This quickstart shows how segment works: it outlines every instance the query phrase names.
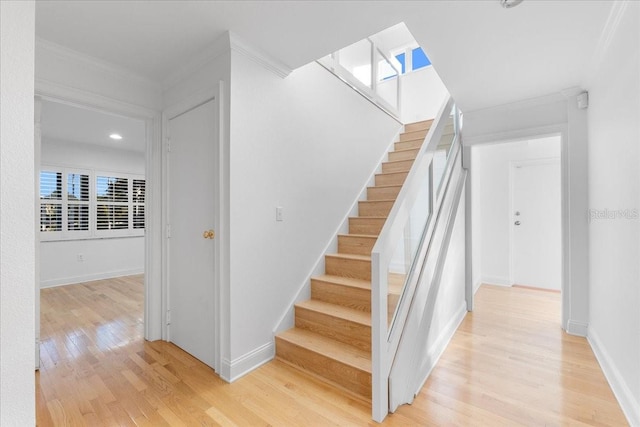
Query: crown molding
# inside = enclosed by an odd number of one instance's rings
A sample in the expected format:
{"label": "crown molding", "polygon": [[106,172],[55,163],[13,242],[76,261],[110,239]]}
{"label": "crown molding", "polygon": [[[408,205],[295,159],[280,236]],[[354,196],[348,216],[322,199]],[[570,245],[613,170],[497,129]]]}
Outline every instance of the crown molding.
{"label": "crown molding", "polygon": [[214,60],[221,55],[230,51],[229,33],[227,31],[219,37],[208,47],[182,65],[178,67],[165,78],[162,83],[162,87],[164,91],[168,90],[201,68],[208,63]]}
{"label": "crown molding", "polygon": [[133,80],[134,82],[155,90],[160,90],[160,85],[155,81],[132,71],[124,67],[115,64],[74,50],[42,38],[36,37],[36,50],[43,50],[65,61],[78,62],[92,67],[115,77],[128,80]]}
{"label": "crown molding", "polygon": [[44,99],[64,103],[69,105],[101,112],[107,111],[113,114],[117,114],[126,117],[141,119],[155,119],[159,113],[155,110],[144,106],[136,105],[98,94],[41,78],[35,78],[35,95]]}
{"label": "crown molding", "polygon": [[231,49],[249,58],[275,74],[282,78],[286,78],[293,70],[280,61],[259,49],[251,45],[239,38],[236,34],[229,32],[229,38]]}
{"label": "crown molding", "polygon": [[592,82],[604,61],[612,41],[619,27],[623,17],[631,0],[615,0],[612,4],[609,15],[598,40],[587,70],[587,76],[584,81],[583,86],[588,87]]}
{"label": "crown molding", "polygon": [[500,110],[516,111],[566,101],[566,97],[567,91],[573,90],[573,88],[564,91],[556,92],[549,94],[517,101],[475,109],[475,110],[464,111],[464,114],[470,115],[471,114],[476,114]]}

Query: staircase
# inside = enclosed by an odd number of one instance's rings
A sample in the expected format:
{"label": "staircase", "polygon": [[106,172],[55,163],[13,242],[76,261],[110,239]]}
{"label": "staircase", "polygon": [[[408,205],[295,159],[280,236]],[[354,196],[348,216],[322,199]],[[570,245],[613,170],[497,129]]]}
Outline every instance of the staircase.
{"label": "staircase", "polygon": [[[311,278],[311,299],[295,305],[295,327],[276,335],[276,358],[337,386],[361,398],[370,400],[372,392],[371,367],[371,251],[418,152],[432,123],[430,120],[405,125],[405,131],[394,145],[394,151],[389,153],[387,161],[382,163],[382,173],[375,175],[375,186],[367,188],[367,200],[359,202],[359,216],[349,218],[349,234],[338,235],[338,253],[325,256],[325,275]],[[392,315],[404,282],[404,277],[398,276],[390,277],[389,292],[389,319]]]}

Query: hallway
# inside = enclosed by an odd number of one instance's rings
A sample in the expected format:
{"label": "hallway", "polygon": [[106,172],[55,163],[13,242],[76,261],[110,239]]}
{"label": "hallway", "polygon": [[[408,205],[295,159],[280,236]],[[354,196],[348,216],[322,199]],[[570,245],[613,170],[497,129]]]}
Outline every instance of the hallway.
{"label": "hallway", "polygon": [[[36,374],[37,421],[39,426],[90,425],[146,425],[150,426],[233,425],[371,425],[369,403],[349,396],[277,360],[267,364],[232,384],[225,383],[209,368],[171,344],[159,341],[146,343],[142,338],[142,275],[42,290],[42,370]],[[476,311],[466,317],[426,384],[412,405],[402,407],[384,421],[384,425],[471,425],[475,426],[524,425],[628,425],[585,339],[564,334],[559,327],[560,297],[558,293],[520,288],[507,288],[484,285],[476,295]]]}

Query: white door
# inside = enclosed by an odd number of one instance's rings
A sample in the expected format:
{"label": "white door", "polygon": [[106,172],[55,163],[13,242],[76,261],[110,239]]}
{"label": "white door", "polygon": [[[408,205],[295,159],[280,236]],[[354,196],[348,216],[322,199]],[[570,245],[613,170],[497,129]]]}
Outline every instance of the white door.
{"label": "white door", "polygon": [[215,122],[216,100],[212,100],[169,120],[170,149],[167,156],[168,174],[168,283],[169,290],[168,309],[168,334],[169,340],[211,367],[215,368],[214,265],[214,240],[208,231],[213,231],[215,206],[214,201],[216,177]]}
{"label": "white door", "polygon": [[512,204],[511,220],[512,240],[512,284],[559,290],[561,289],[561,180],[559,159],[543,161],[517,163],[512,165],[511,174]]}

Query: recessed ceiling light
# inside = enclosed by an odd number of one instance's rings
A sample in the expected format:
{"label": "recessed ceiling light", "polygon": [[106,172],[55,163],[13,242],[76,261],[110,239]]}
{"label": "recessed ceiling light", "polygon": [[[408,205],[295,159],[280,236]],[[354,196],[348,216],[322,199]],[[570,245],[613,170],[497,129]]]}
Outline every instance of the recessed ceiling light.
{"label": "recessed ceiling light", "polygon": [[116,133],[112,133],[114,134],[109,135],[110,138],[114,140],[121,140],[123,139],[121,135]]}

